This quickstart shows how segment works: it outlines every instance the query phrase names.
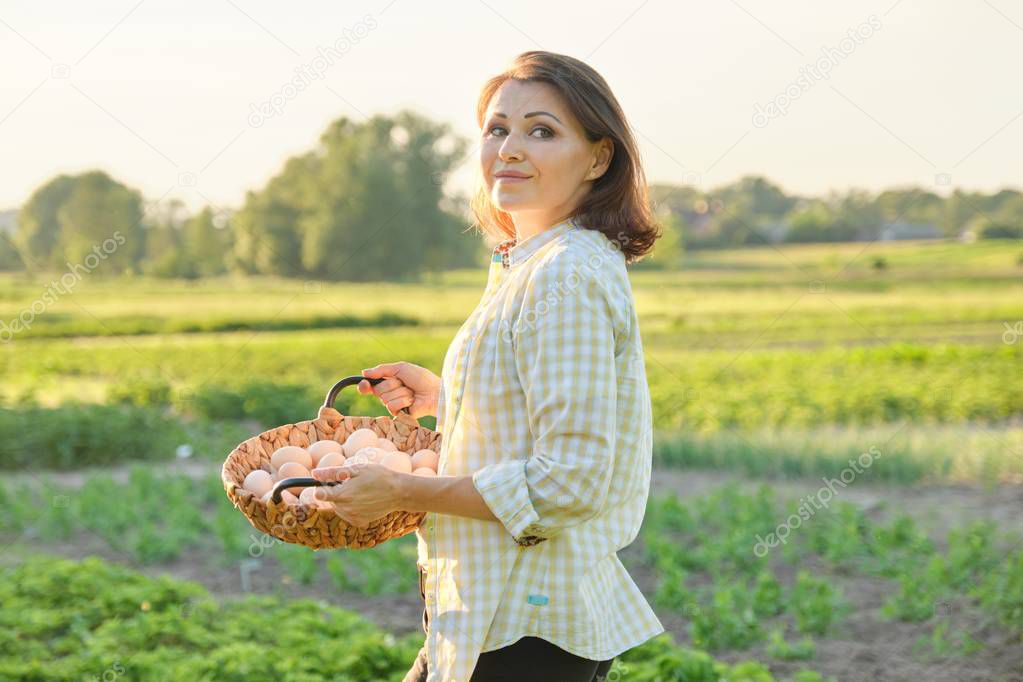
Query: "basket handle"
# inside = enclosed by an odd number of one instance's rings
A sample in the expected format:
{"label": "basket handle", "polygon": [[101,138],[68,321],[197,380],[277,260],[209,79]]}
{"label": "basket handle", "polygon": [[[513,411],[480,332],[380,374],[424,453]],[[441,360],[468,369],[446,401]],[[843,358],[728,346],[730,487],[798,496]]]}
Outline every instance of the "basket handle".
{"label": "basket handle", "polygon": [[[346,387],[359,384],[363,380],[368,381],[371,385],[375,385],[386,379],[384,378],[370,378],[358,375],[353,375],[339,380],[328,392],[322,407],[333,408],[334,401],[341,390]],[[403,407],[399,412],[410,416],[409,407]]]}
{"label": "basket handle", "polygon": [[306,477],[294,477],[283,479],[275,484],[272,490],[271,497],[272,501],[276,504],[281,503],[282,493],[285,489],[293,487],[330,486],[341,485],[344,481],[337,481],[325,482],[314,478]]}

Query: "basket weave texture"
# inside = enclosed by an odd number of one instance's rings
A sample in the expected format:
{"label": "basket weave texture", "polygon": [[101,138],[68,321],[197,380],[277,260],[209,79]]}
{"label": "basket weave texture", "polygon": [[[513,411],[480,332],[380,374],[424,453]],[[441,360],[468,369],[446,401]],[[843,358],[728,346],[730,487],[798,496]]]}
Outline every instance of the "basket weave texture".
{"label": "basket weave texture", "polygon": [[306,447],[319,440],[332,440],[343,443],[352,432],[360,428],[368,428],[393,442],[401,451],[413,453],[426,447],[440,453],[441,434],[420,425],[416,420],[404,413],[392,417],[345,416],[332,407],[320,407],[317,419],[284,425],[265,431],[242,442],[227,457],[222,468],[222,481],[228,497],[256,529],[288,543],[304,545],[315,550],[327,548],[367,548],[417,530],[426,512],[393,511],[363,527],[352,526],[331,509],[325,509],[303,504],[264,502],[252,492],[242,487],[245,477],[256,468],[271,472],[270,460],[274,451],[286,445]]}

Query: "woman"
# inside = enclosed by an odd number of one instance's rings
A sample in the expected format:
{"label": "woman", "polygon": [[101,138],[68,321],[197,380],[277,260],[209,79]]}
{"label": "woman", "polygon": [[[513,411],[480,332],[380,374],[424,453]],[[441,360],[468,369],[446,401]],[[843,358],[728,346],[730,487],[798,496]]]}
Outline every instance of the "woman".
{"label": "woman", "polygon": [[393,415],[406,406],[414,418],[435,413],[443,441],[437,477],[411,476],[371,464],[314,470],[320,480],[347,480],[329,493],[342,517],[360,526],[395,509],[428,512],[417,533],[426,642],[406,681],[548,680],[589,682],[606,678],[614,657],[665,630],[615,553],[635,539],[644,514],[651,472],[651,408],[637,317],[625,265],[648,252],[659,234],[647,206],[646,186],[634,139],[618,104],[602,77],[578,59],[534,50],[520,55],[508,70],[487,82],[479,99],[481,184],[471,206],[485,232],[503,239],[494,250],[486,290],[447,351],[441,377],[408,362],[385,364],[364,371],[364,377],[386,379],[373,387],[362,381],[359,391],[377,395]]}

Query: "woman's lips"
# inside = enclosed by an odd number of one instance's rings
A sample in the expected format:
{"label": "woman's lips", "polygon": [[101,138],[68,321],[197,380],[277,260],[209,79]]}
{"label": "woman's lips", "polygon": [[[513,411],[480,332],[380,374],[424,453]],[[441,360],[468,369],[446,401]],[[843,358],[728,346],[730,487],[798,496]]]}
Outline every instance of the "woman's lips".
{"label": "woman's lips", "polygon": [[508,183],[514,183],[521,182],[531,179],[529,178],[509,176],[497,176],[495,180],[502,181]]}

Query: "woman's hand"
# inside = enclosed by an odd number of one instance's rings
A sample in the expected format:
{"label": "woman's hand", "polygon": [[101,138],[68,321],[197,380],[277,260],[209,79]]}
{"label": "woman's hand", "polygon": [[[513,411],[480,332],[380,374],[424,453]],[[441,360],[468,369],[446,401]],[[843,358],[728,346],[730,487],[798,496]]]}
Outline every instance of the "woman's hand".
{"label": "woman's hand", "polygon": [[398,477],[404,475],[378,463],[366,462],[357,462],[334,467],[316,468],[312,470],[312,477],[320,481],[344,481],[341,485],[316,487],[316,499],[331,502],[337,514],[352,526],[363,527],[395,510],[399,509]]}
{"label": "woman's hand", "polygon": [[412,417],[417,419],[423,416],[436,416],[441,377],[420,366],[406,362],[398,362],[378,365],[372,368],[363,370],[362,375],[368,378],[385,378],[379,383],[373,386],[367,381],[363,381],[358,384],[358,391],[363,394],[375,394],[393,416],[403,408],[408,407]]}

